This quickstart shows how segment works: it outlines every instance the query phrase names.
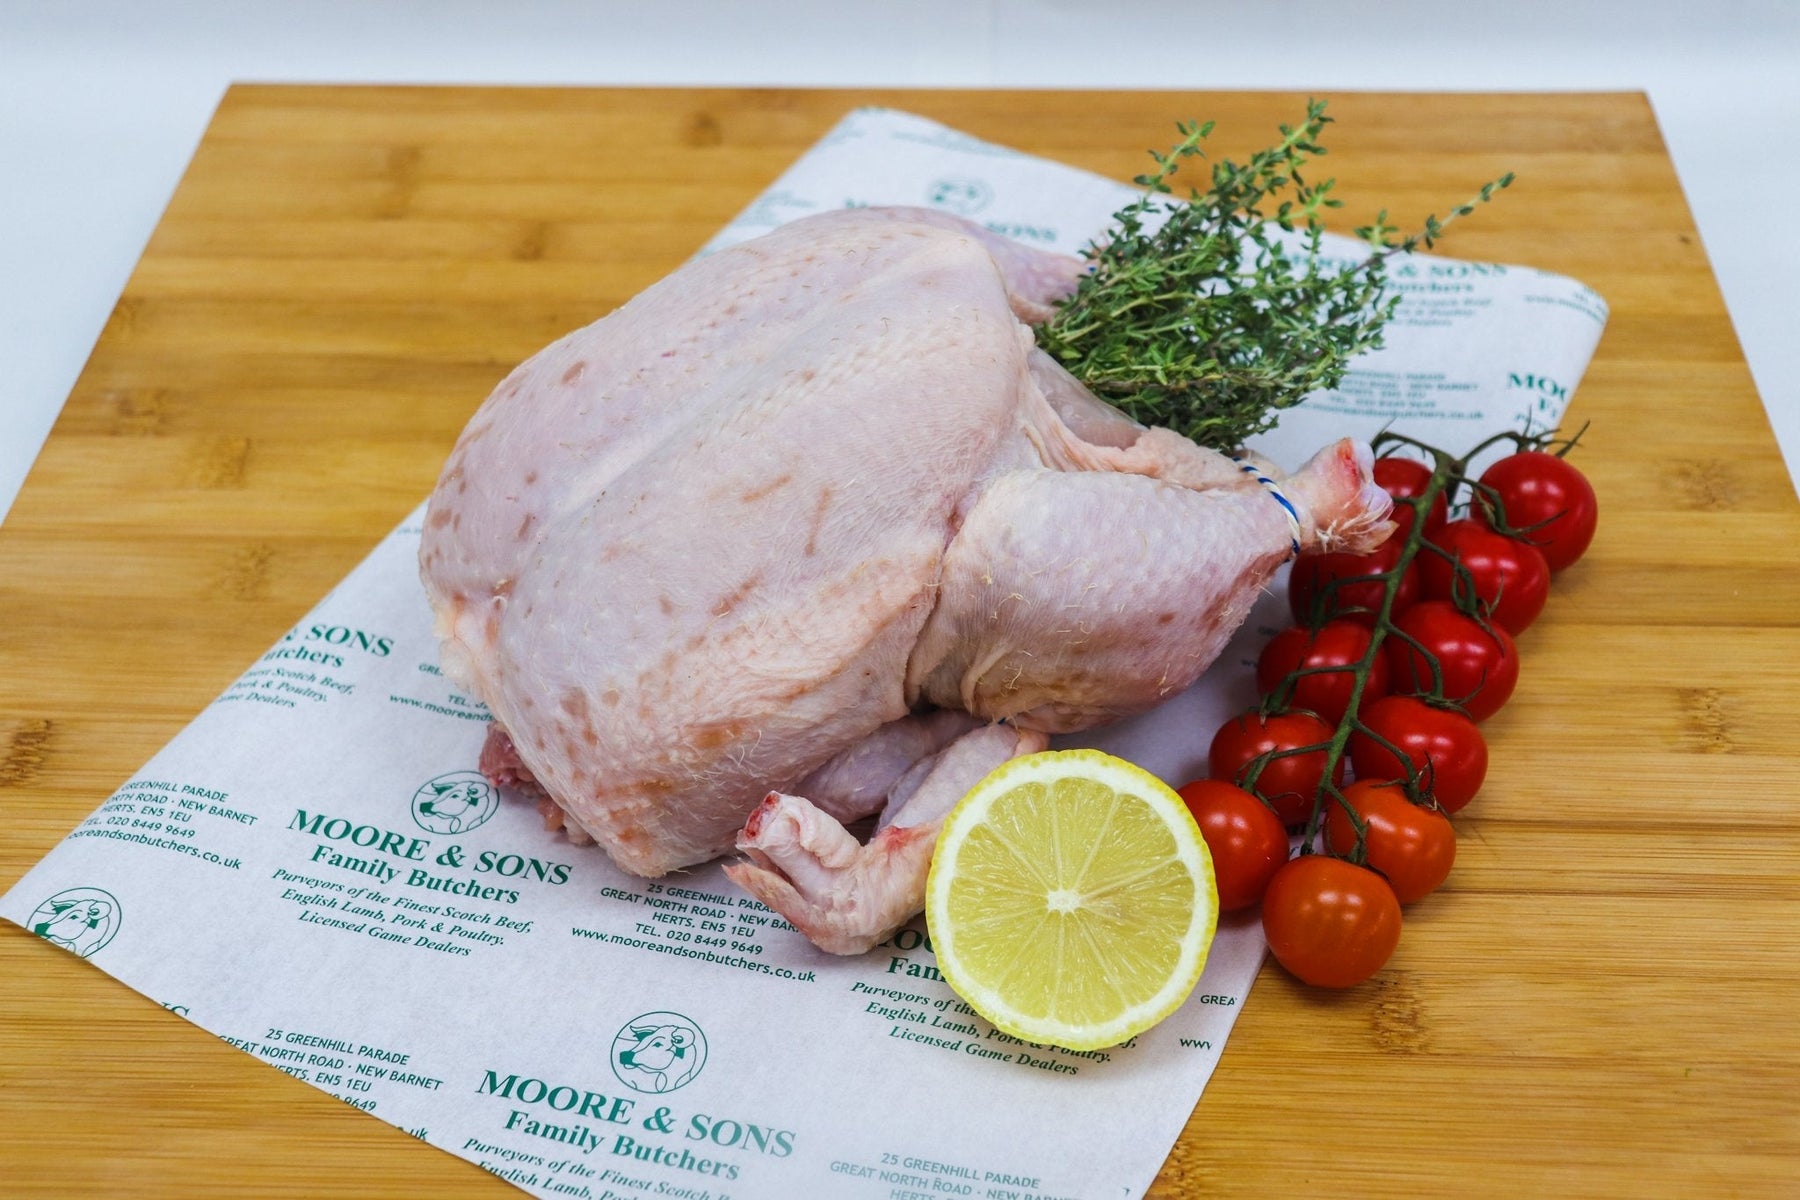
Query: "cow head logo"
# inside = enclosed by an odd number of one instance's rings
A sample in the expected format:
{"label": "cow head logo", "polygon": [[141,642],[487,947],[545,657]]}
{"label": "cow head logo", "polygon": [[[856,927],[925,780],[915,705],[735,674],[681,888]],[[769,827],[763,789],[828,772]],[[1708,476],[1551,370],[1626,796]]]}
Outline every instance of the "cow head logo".
{"label": "cow head logo", "polygon": [[98,888],[79,887],[61,891],[42,902],[33,912],[27,925],[31,932],[84,958],[90,957],[112,940],[121,923],[121,905],[111,894]]}
{"label": "cow head logo", "polygon": [[413,794],[411,812],[416,824],[430,833],[453,835],[471,831],[487,822],[498,809],[499,791],[477,771],[457,771],[435,777],[424,784]]}
{"label": "cow head logo", "polygon": [[640,1093],[659,1094],[675,1090],[692,1081],[700,1072],[707,1058],[707,1043],[699,1027],[685,1016],[670,1012],[652,1012],[641,1015],[626,1023],[615,1036],[610,1057],[613,1072],[626,1086]]}

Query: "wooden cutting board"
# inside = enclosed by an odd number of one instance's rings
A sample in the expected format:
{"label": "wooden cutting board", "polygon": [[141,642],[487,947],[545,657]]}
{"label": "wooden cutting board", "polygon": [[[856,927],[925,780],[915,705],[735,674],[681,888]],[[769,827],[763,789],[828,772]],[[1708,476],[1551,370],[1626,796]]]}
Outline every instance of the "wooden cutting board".
{"label": "wooden cutting board", "polygon": [[[1450,239],[1455,255],[1528,264],[1580,277],[1609,299],[1613,319],[1569,419],[1592,424],[1579,459],[1601,495],[1602,529],[1588,558],[1560,578],[1547,617],[1521,639],[1525,672],[1514,702],[1487,725],[1495,761],[1485,793],[1459,819],[1460,861],[1446,890],[1411,910],[1401,951],[1374,981],[1345,993],[1315,992],[1268,966],[1153,1195],[1790,1195],[1799,1156],[1800,843],[1793,814],[1800,783],[1800,514],[1648,104],[1639,94],[1597,95],[1345,95],[1332,98],[1331,157],[1351,228],[1382,206],[1409,216],[1439,210],[1505,168],[1520,182]],[[1217,118],[1216,147],[1241,156],[1300,115],[1305,97],[1279,94],[417,89],[256,86],[227,95],[0,535],[0,885],[10,884],[267,648],[427,492],[463,421],[508,367],[551,339],[604,313],[679,263],[853,105],[886,103],[1123,180],[1144,169],[1179,117]],[[7,1195],[396,1197],[517,1194],[498,1180],[278,1073],[10,925],[0,929],[0,1186]],[[520,1005],[554,1004],[521,985]]]}

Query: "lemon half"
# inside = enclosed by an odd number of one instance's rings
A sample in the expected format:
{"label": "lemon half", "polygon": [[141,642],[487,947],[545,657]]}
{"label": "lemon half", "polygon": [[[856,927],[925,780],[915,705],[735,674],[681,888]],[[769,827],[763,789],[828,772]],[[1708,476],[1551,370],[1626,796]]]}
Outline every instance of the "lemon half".
{"label": "lemon half", "polygon": [[1122,1043],[1171,1014],[1189,994],[1201,975],[1216,928],[1218,903],[1211,859],[1200,832],[1181,798],[1157,778],[1127,761],[1090,749],[1029,754],[1006,762],[977,784],[945,819],[927,881],[926,914],[939,969],[955,991],[999,1030],[1028,1041],[1085,1051]]}

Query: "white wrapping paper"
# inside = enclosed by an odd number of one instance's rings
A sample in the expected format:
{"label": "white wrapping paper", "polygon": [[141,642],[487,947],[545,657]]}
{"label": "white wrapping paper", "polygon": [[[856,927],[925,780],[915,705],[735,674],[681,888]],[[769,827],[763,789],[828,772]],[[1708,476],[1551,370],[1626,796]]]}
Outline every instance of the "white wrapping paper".
{"label": "white wrapping paper", "polygon": [[[416,566],[418,512],[0,901],[3,914],[261,1060],[541,1196],[620,1197],[1121,1197],[1146,1190],[1200,1095],[1264,956],[1255,917],[1223,920],[1203,980],[1181,1011],[1128,1046],[1081,1054],[1017,1043],[975,1016],[940,980],[922,922],[858,959],[828,957],[727,882],[715,864],[653,882],[621,875],[602,854],[542,831],[534,807],[501,798],[475,769],[486,712],[441,677]],[[1405,299],[1384,350],[1366,357],[1341,388],[1290,412],[1258,448],[1289,466],[1329,439],[1391,426],[1451,448],[1521,423],[1554,424],[1594,350],[1606,307],[1580,283],[1528,269],[1419,257],[1393,272]],[[851,114],[715,239],[713,250],[805,213],[855,203],[935,204],[1037,245],[1078,252],[1132,193],[1115,182],[995,147],[909,114],[865,109]],[[1155,712],[1080,740],[1131,758],[1176,785],[1203,774],[1211,730],[1254,698],[1247,662],[1285,612],[1271,595],[1206,679]]]}

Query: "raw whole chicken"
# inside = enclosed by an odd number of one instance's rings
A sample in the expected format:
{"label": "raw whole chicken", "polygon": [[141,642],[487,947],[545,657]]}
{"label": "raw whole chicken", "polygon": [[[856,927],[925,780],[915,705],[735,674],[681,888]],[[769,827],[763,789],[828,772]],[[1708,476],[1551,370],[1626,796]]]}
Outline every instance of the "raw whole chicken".
{"label": "raw whole chicken", "polygon": [[[1371,482],[1367,447],[1341,441],[1290,476],[1206,450],[1165,429],[1141,427],[1095,398],[1035,346],[1030,327],[1075,286],[1081,261],[1031,250],[929,209],[856,209],[813,216],[688,264],[602,320],[561,339],[516,369],[476,413],[447,462],[429,506],[420,564],[449,676],[487,704],[494,718],[481,766],[496,781],[536,793],[552,826],[598,843],[623,870],[649,877],[740,851],[728,874],[829,952],[864,951],[918,911],[936,834],[950,807],[990,769],[1063,733],[1139,712],[1189,685],[1215,658],[1278,566],[1298,550],[1374,548],[1389,531],[1387,495]],[[879,828],[864,842],[844,826],[880,813]]]}

